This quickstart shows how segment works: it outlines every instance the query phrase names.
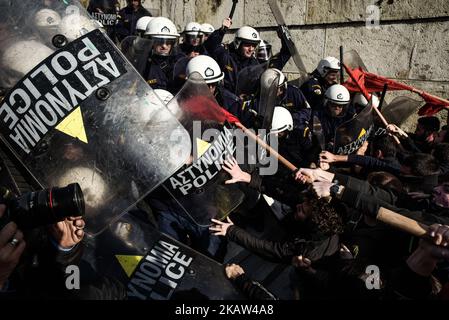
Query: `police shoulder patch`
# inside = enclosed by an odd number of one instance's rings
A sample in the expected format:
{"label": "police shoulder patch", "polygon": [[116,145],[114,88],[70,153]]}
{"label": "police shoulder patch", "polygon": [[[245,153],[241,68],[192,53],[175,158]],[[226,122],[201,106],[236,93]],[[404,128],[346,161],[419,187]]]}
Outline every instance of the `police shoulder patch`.
{"label": "police shoulder patch", "polygon": [[322,93],[321,89],[315,89],[313,92],[317,95],[321,95]]}

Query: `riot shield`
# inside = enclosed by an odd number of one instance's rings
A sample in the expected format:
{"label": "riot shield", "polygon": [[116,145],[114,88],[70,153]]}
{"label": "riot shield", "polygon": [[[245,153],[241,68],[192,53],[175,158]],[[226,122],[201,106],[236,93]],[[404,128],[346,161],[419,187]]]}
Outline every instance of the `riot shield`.
{"label": "riot shield", "polygon": [[268,67],[268,63],[260,64],[244,68],[237,74],[236,90],[235,95],[239,96],[243,94],[246,95],[256,94],[259,88],[260,82],[260,78],[262,74]]}
{"label": "riot shield", "polygon": [[277,1],[273,0],[268,0],[268,3],[277,23],[281,28],[281,36],[286,44],[294,62],[299,72],[299,77],[297,81],[299,87],[300,86],[309,79],[309,75],[307,71],[301,56],[295,44],[288,28],[282,14]]}
{"label": "riot shield", "polygon": [[261,76],[261,86],[259,104],[259,115],[263,117],[262,129],[264,129],[268,132],[270,131],[272,122],[274,109],[276,104],[278,88],[280,79],[278,74],[270,71],[268,68]]}
{"label": "riot shield", "polygon": [[396,126],[401,126],[412,114],[416,112],[423,103],[422,101],[416,100],[409,97],[404,96],[400,96],[393,99],[389,105],[382,107],[382,113],[388,123],[392,123],[398,125]]}
{"label": "riot shield", "polygon": [[366,65],[364,63],[362,59],[356,50],[351,50],[346,52],[345,52],[343,56],[344,63],[351,69],[356,69],[360,67],[362,70],[367,71]]}
{"label": "riot shield", "polygon": [[[132,214],[127,213],[111,224],[107,230],[93,239],[86,239],[87,245],[82,258],[91,266],[95,273],[115,279],[122,283],[126,288],[128,300],[211,300],[244,299],[225,276],[222,265],[179,242],[161,233],[153,227]],[[81,264],[80,273],[89,272],[83,269]]]}
{"label": "riot shield", "polygon": [[[97,234],[116,218],[125,212],[183,165],[190,154],[190,142],[189,135],[120,52],[103,32],[94,28],[89,33],[88,26],[95,26],[79,3],[74,1],[57,2],[53,10],[61,16],[61,23],[55,30],[59,32],[46,39],[29,25],[23,24],[23,30],[12,24],[10,32],[26,36],[25,40],[18,38],[18,42],[30,52],[36,43],[49,49],[44,54],[33,56],[34,60],[28,63],[29,70],[21,70],[22,79],[15,84],[1,104],[1,140],[42,187],[63,186],[77,181],[83,190],[86,209],[86,228],[89,233]],[[37,12],[43,7],[41,2],[28,0],[20,2],[21,12],[13,4],[10,8],[10,15]],[[12,59],[7,47],[1,46],[0,56]],[[64,21],[72,22],[69,28]]]}
{"label": "riot shield", "polygon": [[187,77],[186,72],[187,65],[191,58],[186,56],[179,59],[175,64],[173,68],[173,76],[172,74],[173,79],[172,84],[173,88],[173,92],[177,92],[181,89],[185,82]]}
{"label": "riot shield", "polygon": [[224,184],[230,177],[221,167],[224,160],[234,155],[236,147],[233,131],[224,125],[227,120],[225,110],[219,106],[202,77],[197,72],[190,75],[184,86],[167,107],[184,126],[191,136],[193,143],[190,161],[163,184],[168,193],[174,198],[184,212],[188,214],[197,225],[204,226],[210,225],[210,218],[223,219],[243,201],[244,195],[237,184]]}
{"label": "riot shield", "polygon": [[124,39],[120,44],[120,48],[122,52],[131,64],[135,67],[139,74],[143,75],[146,65],[151,54],[153,44],[152,40],[136,36],[129,36]]}
{"label": "riot shield", "polygon": [[108,31],[109,36],[109,30],[113,31],[118,19],[118,14],[115,6],[116,2],[115,0],[90,0],[88,5],[87,10],[92,17],[103,25]]}
{"label": "riot shield", "polygon": [[334,154],[347,155],[356,152],[369,137],[372,133],[374,127],[373,118],[373,107],[370,103],[358,114],[355,117],[339,126],[336,130],[334,144]]}
{"label": "riot shield", "polygon": [[80,4],[76,2],[64,1],[68,4],[56,0],[46,7],[41,1],[19,1],[9,2],[4,3],[0,11],[0,46],[1,50],[0,61],[0,87],[11,89],[19,80],[39,63],[57,49],[53,44],[60,45],[66,41],[70,41],[100,27],[98,23],[92,20],[85,14],[79,14],[84,10]]}
{"label": "riot shield", "polygon": [[323,151],[325,150],[325,138],[323,132],[321,123],[318,117],[314,115],[313,120],[313,134],[316,138],[322,152]]}

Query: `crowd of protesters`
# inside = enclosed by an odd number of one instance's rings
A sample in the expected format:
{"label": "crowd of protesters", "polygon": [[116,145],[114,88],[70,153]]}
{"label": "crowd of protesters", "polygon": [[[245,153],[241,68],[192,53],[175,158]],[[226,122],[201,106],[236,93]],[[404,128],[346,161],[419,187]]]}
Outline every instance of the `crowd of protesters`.
{"label": "crowd of protesters", "polygon": [[[337,154],[336,129],[354,118],[366,108],[380,106],[375,96],[369,101],[350,91],[338,79],[341,66],[336,57],[327,57],[317,62],[317,67],[300,87],[289,84],[282,70],[291,56],[283,37],[279,36],[282,49],[274,56],[269,43],[261,39],[259,32],[248,25],[236,30],[232,43],[223,43],[224,34],[232,27],[232,19],[226,18],[216,29],[208,23],[189,22],[181,33],[173,22],[165,17],[152,17],[139,1],[130,1],[128,6],[118,10],[115,1],[110,1],[108,7],[115,18],[105,26],[110,37],[125,51],[129,52],[135,43],[126,41],[127,37],[147,40],[150,45],[142,59],[133,61],[140,74],[153,89],[160,89],[161,100],[168,101],[177,94],[192,73],[199,73],[220,106],[236,117],[248,128],[260,129],[264,116],[259,109],[263,84],[257,71],[248,78],[257,80],[242,84],[242,73],[258,66],[271,69],[272,75],[278,79],[271,131],[279,140],[278,152],[300,169],[294,172],[280,165],[276,174],[269,176],[261,175],[258,167],[243,171],[234,158],[226,160],[222,169],[229,174],[228,184],[238,183],[275,199],[291,210],[281,223],[286,235],[284,241],[262,239],[251,233],[246,226],[235,224],[237,213],[232,213],[224,220],[213,219],[210,226],[199,226],[176,204],[176,200],[159,188],[146,199],[154,214],[160,231],[221,262],[227,242],[234,242],[267,260],[295,266],[295,271],[289,279],[298,299],[348,298],[381,299],[447,299],[449,295],[449,141],[448,128],[435,116],[419,117],[414,133],[403,132],[399,124],[389,124],[384,131],[371,130],[367,140],[350,154]],[[63,266],[76,264],[82,254],[84,220],[79,217],[71,217],[26,240],[14,221],[0,227],[0,289],[3,296],[26,296],[42,290],[44,280],[49,298],[64,290]],[[225,267],[226,275],[251,299],[277,299],[274,295],[251,279],[250,271],[233,264]],[[381,206],[429,226],[426,236],[418,238],[375,219]],[[105,278],[90,285],[90,291],[108,290],[110,299],[124,298],[123,288]],[[89,11],[98,14],[100,23],[105,6],[102,1],[91,1]],[[376,278],[368,271],[373,265],[377,268]],[[316,120],[320,122],[320,133],[315,128]],[[80,297],[98,298],[90,293]],[[369,286],[377,282],[375,291]],[[372,126],[377,126],[375,114]],[[0,217],[6,209],[1,206]],[[35,255],[26,255],[33,250]]]}

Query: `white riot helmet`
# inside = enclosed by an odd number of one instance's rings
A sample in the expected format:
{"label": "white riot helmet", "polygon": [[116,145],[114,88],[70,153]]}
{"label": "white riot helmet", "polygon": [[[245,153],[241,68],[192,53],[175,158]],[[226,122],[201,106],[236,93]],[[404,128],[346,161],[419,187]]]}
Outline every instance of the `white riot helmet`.
{"label": "white riot helmet", "polygon": [[60,23],[58,32],[66,37],[69,42],[70,42],[94,30],[99,28],[100,24],[95,20],[89,19],[90,18],[74,13],[63,17]]}
{"label": "white riot helmet", "polygon": [[203,55],[199,55],[191,59],[188,63],[186,68],[186,72],[187,78],[194,72],[198,72],[204,79],[207,84],[215,83],[220,81],[224,78],[224,74],[221,70],[217,62],[212,58],[208,56]]}
{"label": "white riot helmet", "polygon": [[193,45],[197,45],[201,44],[203,34],[201,30],[201,24],[200,24],[196,22],[189,22],[186,26],[184,32],[184,42]]}
{"label": "white riot helmet", "polygon": [[341,105],[346,106],[350,101],[350,95],[348,90],[342,85],[338,84],[334,84],[327,89],[325,93],[325,97],[327,101],[337,105]]}
{"label": "white riot helmet", "polygon": [[162,89],[155,89],[154,91],[155,93],[164,104],[167,105],[173,98],[174,97],[173,94],[166,90]]}
{"label": "white riot helmet", "polygon": [[257,59],[260,61],[268,61],[271,59],[272,55],[272,49],[271,51],[272,46],[267,41],[263,40],[260,43],[259,48],[258,46]]}
{"label": "white riot helmet", "polygon": [[61,17],[58,12],[47,8],[38,11],[35,15],[34,20],[34,24],[39,31],[43,33],[45,37],[50,37],[57,34],[56,33],[57,28],[61,22]]}
{"label": "white riot helmet", "polygon": [[55,51],[40,42],[35,40],[25,40],[16,42],[9,46],[4,52],[1,58],[1,65],[24,75],[29,72],[42,61],[52,54]]}
{"label": "white riot helmet", "polygon": [[282,132],[286,130],[291,131],[293,130],[293,119],[291,114],[288,109],[284,108],[285,107],[276,106],[274,109],[271,127],[270,133],[278,133]]}
{"label": "white riot helmet", "polygon": [[149,22],[145,31],[144,36],[148,37],[153,40],[153,46],[158,45],[168,44],[172,46],[172,50],[166,53],[160,53],[153,51],[157,55],[165,56],[169,56],[178,39],[180,35],[178,33],[176,27],[172,21],[164,17],[156,17]]}
{"label": "white riot helmet", "polygon": [[278,84],[278,88],[284,87],[282,88],[286,89],[287,83],[285,75],[279,70],[275,68],[269,68],[262,73],[260,81],[261,87],[262,88],[270,88],[270,87],[275,79],[278,78],[279,80]]}
{"label": "white riot helmet", "polygon": [[244,27],[239,28],[236,33],[234,39],[234,45],[237,50],[240,47],[241,43],[251,43],[255,45],[259,45],[261,40],[258,31],[251,27],[247,26],[242,26]]}
{"label": "white riot helmet", "polygon": [[325,93],[325,110],[331,117],[336,118],[340,118],[345,116],[347,111],[350,100],[350,95],[348,90],[343,86],[339,84],[334,84],[327,89]]}
{"label": "white riot helmet", "polygon": [[201,32],[208,36],[215,31],[215,29],[212,25],[207,23],[203,23],[201,26]]}
{"label": "white riot helmet", "polygon": [[201,24],[200,24],[196,22],[189,22],[186,26],[184,30],[184,34],[194,35],[197,36],[202,32],[201,28]]}
{"label": "white riot helmet", "polygon": [[337,58],[329,56],[321,60],[320,61],[317,67],[317,70],[320,75],[324,78],[330,70],[331,71],[339,71],[340,69],[340,62]]}
{"label": "white riot helmet", "polygon": [[[366,107],[368,105],[368,101],[367,100],[362,93],[359,92],[354,95],[353,102],[354,105],[358,105],[362,108]],[[380,100],[376,95],[372,94],[372,102],[374,107],[379,107]]]}
{"label": "white riot helmet", "polygon": [[164,17],[156,17],[150,21],[147,26],[146,30],[144,34],[152,38],[166,39],[170,39],[174,40],[178,39],[180,35],[179,35],[176,27],[173,22],[169,19]]}
{"label": "white riot helmet", "polygon": [[136,25],[136,31],[139,36],[142,36],[145,32],[150,21],[155,18],[149,16],[145,16],[138,19]]}

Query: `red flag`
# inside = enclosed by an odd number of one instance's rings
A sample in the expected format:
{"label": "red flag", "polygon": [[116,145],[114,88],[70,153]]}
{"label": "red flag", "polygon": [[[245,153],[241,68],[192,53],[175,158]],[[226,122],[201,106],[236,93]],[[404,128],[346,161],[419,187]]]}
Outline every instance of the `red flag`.
{"label": "red flag", "polygon": [[424,92],[423,92],[419,95],[425,100],[426,104],[418,110],[418,115],[423,116],[431,116],[437,113],[443,109],[448,108],[449,104],[442,103],[441,100],[437,99],[434,97]]}
{"label": "red flag", "polygon": [[[343,84],[350,92],[361,92],[360,85],[362,89],[366,89],[369,93],[382,91],[385,83],[388,83],[388,90],[407,90],[418,94],[423,98],[426,103],[423,107],[421,107],[418,113],[420,115],[425,115],[429,116],[434,114],[445,108],[449,108],[449,103],[437,97],[431,95],[421,90],[419,90],[411,86],[371,73],[365,71],[360,68],[352,70],[352,74],[357,80],[358,84],[354,82],[351,78]],[[348,72],[351,72],[349,69]]]}
{"label": "red flag", "polygon": [[192,119],[197,120],[214,120],[220,123],[224,123],[226,121],[233,124],[241,121],[236,117],[223,108],[212,98],[207,96],[200,96],[195,96],[181,102],[180,106],[181,106],[184,111],[189,113]]}

